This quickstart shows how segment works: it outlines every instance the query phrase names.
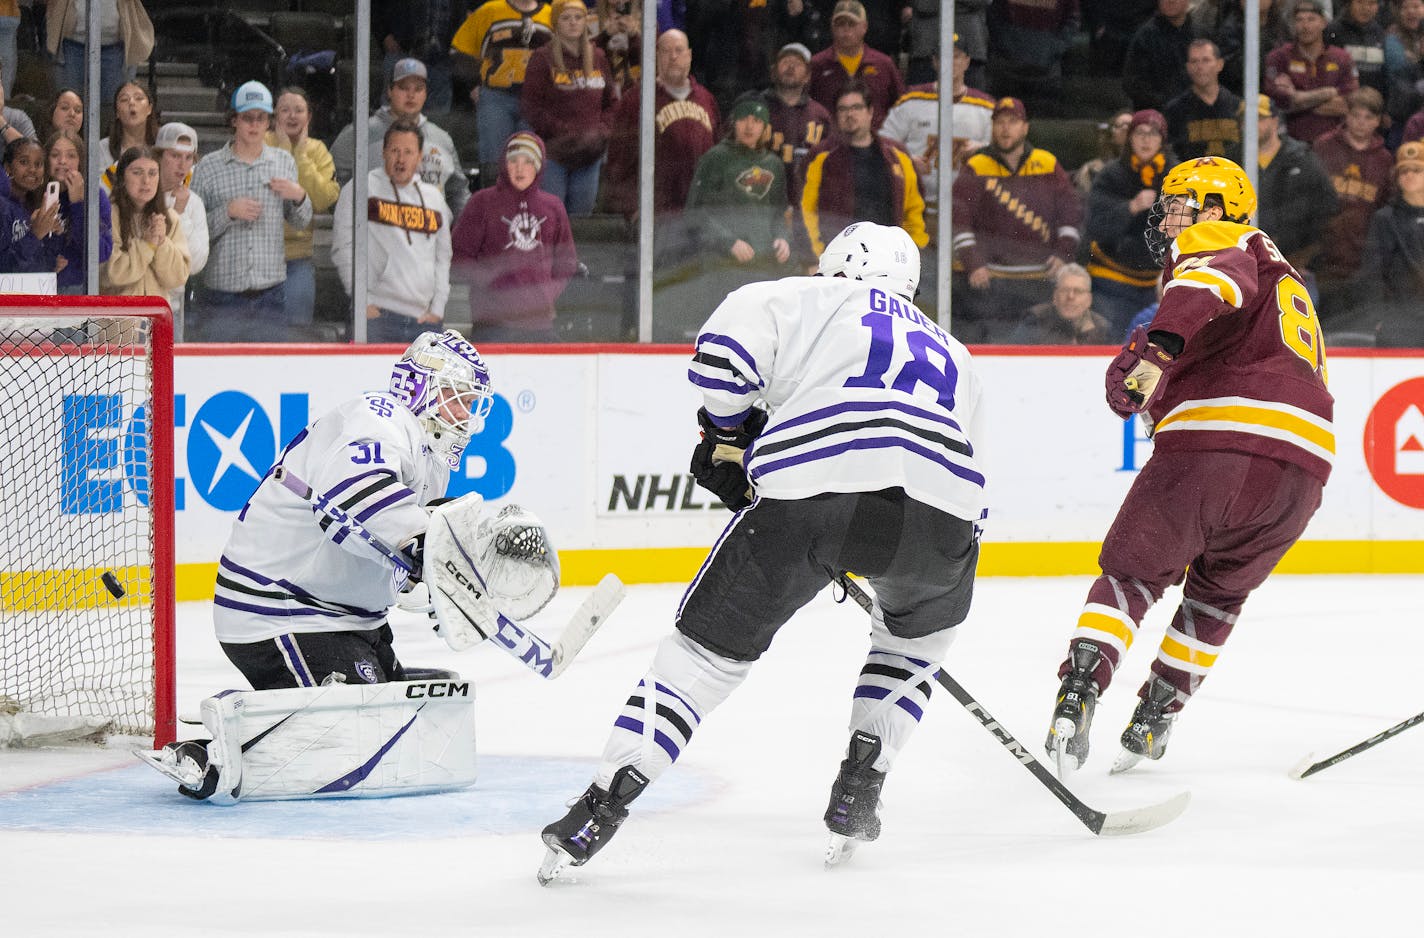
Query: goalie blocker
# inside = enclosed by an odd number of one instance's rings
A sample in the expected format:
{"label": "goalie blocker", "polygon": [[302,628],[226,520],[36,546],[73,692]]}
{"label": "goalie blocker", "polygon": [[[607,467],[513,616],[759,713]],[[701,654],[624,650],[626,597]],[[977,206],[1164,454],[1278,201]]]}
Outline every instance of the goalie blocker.
{"label": "goalie blocker", "polygon": [[135,754],[178,784],[183,794],[224,804],[246,801],[347,797],[376,797],[443,792],[470,787],[476,780],[474,689],[471,683],[457,678],[356,685],[334,683],[317,687],[258,691],[226,691],[202,701],[200,715],[213,740],[175,743],[157,751]]}

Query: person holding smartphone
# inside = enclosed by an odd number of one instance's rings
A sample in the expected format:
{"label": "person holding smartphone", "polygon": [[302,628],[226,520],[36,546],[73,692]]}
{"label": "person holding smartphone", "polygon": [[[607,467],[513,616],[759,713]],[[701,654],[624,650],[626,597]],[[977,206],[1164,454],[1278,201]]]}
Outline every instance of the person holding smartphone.
{"label": "person holding smartphone", "polygon": [[0,220],[4,241],[0,245],[0,273],[47,273],[56,271],[59,261],[56,247],[45,242],[59,227],[59,203],[44,204],[44,154],[38,143],[28,137],[16,139],[4,146],[3,157],[4,172],[0,174]]}
{"label": "person holding smartphone", "polygon": [[[44,201],[46,205],[52,200],[58,205],[58,229],[51,239],[58,242],[58,266],[57,289],[60,294],[79,295],[85,293],[87,288],[86,243],[86,188],[83,172],[86,151],[83,137],[71,131],[59,130],[51,134],[45,144],[45,164],[47,180]],[[98,190],[99,216],[99,264],[106,262],[112,252],[111,207],[109,197],[100,186]]]}

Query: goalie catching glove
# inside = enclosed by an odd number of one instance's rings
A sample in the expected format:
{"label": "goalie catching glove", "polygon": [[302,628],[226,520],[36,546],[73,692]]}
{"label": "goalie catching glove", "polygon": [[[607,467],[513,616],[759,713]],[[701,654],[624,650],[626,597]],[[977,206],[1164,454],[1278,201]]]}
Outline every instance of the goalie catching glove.
{"label": "goalie catching glove", "polygon": [[718,426],[704,407],[699,409],[697,416],[702,430],[702,439],[694,450],[689,469],[697,484],[716,495],[729,509],[736,511],[751,505],[751,488],[744,466],[745,451],[766,426],[768,415],[764,410],[753,408],[741,424],[732,428]]}
{"label": "goalie catching glove", "polygon": [[[1105,375],[1106,399],[1111,411],[1125,419],[1148,410],[1163,386],[1175,355],[1150,337],[1146,327],[1140,326],[1134,330],[1126,344],[1110,364]],[[1169,333],[1152,333],[1165,338]]]}
{"label": "goalie catching glove", "polygon": [[493,636],[500,630],[499,615],[515,621],[525,620],[543,609],[558,591],[560,576],[557,555],[540,520],[533,513],[517,505],[507,505],[492,517],[483,517],[483,501],[478,495],[470,494],[435,508],[425,535],[423,579],[428,586],[441,637],[453,650],[465,650]]}

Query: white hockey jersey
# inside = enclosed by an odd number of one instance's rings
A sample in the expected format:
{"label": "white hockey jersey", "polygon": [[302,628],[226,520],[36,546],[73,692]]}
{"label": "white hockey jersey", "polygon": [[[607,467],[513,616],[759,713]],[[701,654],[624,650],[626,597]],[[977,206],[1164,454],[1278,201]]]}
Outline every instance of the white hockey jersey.
{"label": "white hockey jersey", "polygon": [[[269,639],[285,633],[357,630],[381,627],[405,575],[358,537],[316,515],[308,503],[272,479],[269,473],[237,518],[219,563],[214,608],[215,633],[221,642],[246,643]],[[385,543],[398,546],[427,527],[426,503],[445,494],[450,473],[446,462],[429,450],[417,419],[407,408],[383,393],[366,393],[323,416],[295,437],[277,461],[320,493],[324,493]]]}
{"label": "white hockey jersey", "polygon": [[730,294],[709,318],[698,338],[688,379],[702,391],[707,410],[719,425],[738,425],[759,398],[771,408],[768,424],[744,457],[759,497],[794,499],[835,492],[865,492],[900,487],[916,500],[970,521],[980,519],[985,502],[983,453],[979,452],[981,383],[967,349],[911,304],[870,283],[842,278],[795,277],[743,287]]}

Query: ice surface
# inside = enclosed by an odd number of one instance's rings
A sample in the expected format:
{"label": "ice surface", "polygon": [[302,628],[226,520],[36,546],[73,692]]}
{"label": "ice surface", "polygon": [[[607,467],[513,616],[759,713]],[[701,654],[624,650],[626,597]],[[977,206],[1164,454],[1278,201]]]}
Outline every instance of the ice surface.
{"label": "ice surface", "polygon": [[[1418,673],[1424,650],[1419,617],[1424,577],[1279,577],[1257,591],[1213,673],[1176,726],[1167,758],[1110,779],[1106,773],[1171,606],[1159,604],[1098,710],[1090,760],[1069,785],[1101,811],[1132,808],[1190,789],[1193,803],[1181,818],[1155,833],[1096,839],[941,690],[885,786],[884,834],[841,869],[822,869],[826,834],[820,818],[845,739],[850,690],[863,659],[867,626],[862,612],[823,594],[789,624],[740,690],[704,722],[680,763],[650,788],[617,838],[595,861],[547,889],[534,882],[543,849],[536,832],[586,785],[610,723],[669,627],[681,589],[638,586],[566,675],[546,683],[491,647],[456,655],[413,619],[397,623],[398,647],[407,664],[456,668],[477,682],[481,782],[468,793],[396,799],[248,804],[225,808],[180,799],[166,780],[121,751],[0,752],[0,936],[334,935],[661,936],[943,934],[959,936],[1386,936],[1419,934],[1412,898],[1424,872],[1424,731],[1406,733],[1303,782],[1287,775],[1304,754],[1330,755],[1424,708]],[[1025,745],[1039,752],[1057,683],[1054,672],[1088,585],[1087,578],[984,579],[948,663],[954,675]],[[179,713],[195,713],[201,697],[241,682],[212,639],[206,603],[179,607]],[[533,623],[550,637],[586,591],[569,589]]]}

